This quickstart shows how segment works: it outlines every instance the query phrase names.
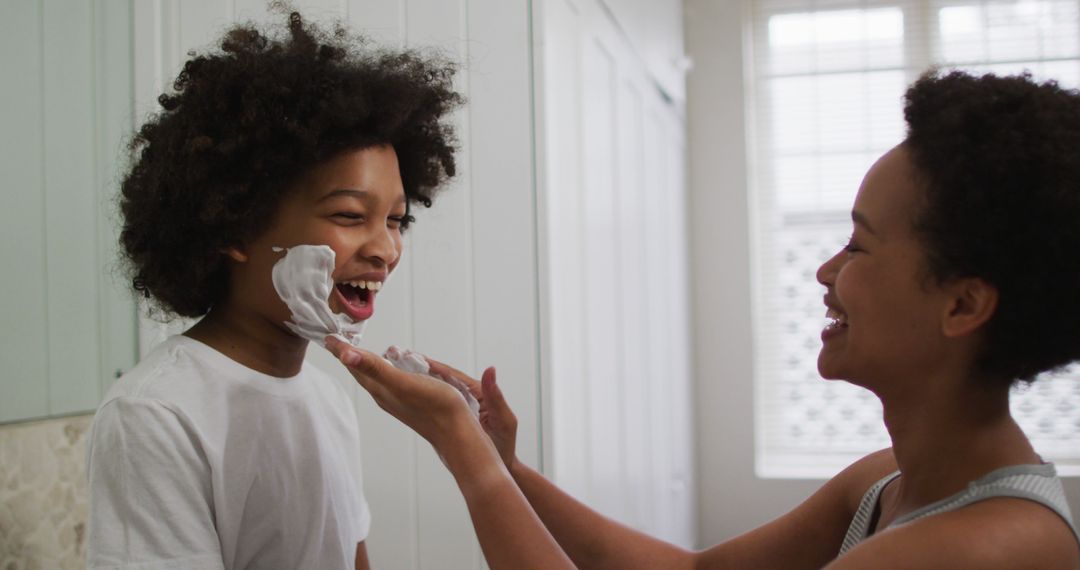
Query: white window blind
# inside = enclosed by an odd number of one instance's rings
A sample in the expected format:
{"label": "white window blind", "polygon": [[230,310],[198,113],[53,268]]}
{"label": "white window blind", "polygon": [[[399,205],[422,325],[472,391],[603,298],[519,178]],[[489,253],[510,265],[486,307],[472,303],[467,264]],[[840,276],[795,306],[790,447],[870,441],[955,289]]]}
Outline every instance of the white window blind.
{"label": "white window blind", "polygon": [[[932,64],[978,72],[1015,73],[1028,69],[1039,79],[1057,79],[1064,87],[1080,87],[1080,0],[966,1],[911,0],[893,1],[760,0],[753,3],[748,23],[752,45],[751,95],[754,226],[756,354],[756,460],[758,474],[765,477],[828,477],[868,452],[890,445],[877,400],[870,392],[845,383],[821,381],[815,366],[824,319],[823,290],[815,281],[815,270],[844,244],[851,230],[849,210],[864,173],[879,156],[904,138],[903,95],[908,85]],[[1080,474],[1080,367],[1018,389],[1012,398],[1013,413],[1045,460],[1057,462],[1060,474]]]}

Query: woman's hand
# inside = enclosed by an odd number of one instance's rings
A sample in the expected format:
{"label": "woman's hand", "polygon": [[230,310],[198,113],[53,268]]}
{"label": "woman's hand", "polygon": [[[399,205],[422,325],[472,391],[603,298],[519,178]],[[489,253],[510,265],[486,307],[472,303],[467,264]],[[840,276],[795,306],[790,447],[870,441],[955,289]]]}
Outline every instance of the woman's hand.
{"label": "woman's hand", "polygon": [[573,569],[574,565],[556,542],[533,510],[503,463],[514,462],[514,445],[517,423],[495,383],[494,369],[485,370],[482,384],[449,367],[429,360],[431,374],[444,378],[454,377],[481,401],[481,417],[490,437],[486,437],[480,424],[472,414],[462,393],[446,381],[428,375],[405,373],[375,354],[355,348],[344,342],[328,337],[325,346],[346,366],[362,387],[368,391],[380,407],[407,425],[431,443],[455,478],[465,500],[485,558],[492,569]]}
{"label": "woman's hand", "polygon": [[508,405],[502,392],[496,381],[496,372],[494,367],[489,367],[484,371],[480,382],[445,364],[428,358],[431,374],[444,378],[453,378],[464,384],[480,403],[480,423],[495,445],[506,467],[513,473],[513,467],[516,462],[516,446],[517,418]]}
{"label": "woman's hand", "polygon": [[333,337],[326,337],[326,348],[343,363],[362,387],[369,392],[379,407],[386,411],[430,442],[441,453],[445,445],[454,445],[455,438],[468,436],[463,431],[477,424],[462,394],[451,385],[430,376],[409,373],[399,370],[376,354],[356,348]]}

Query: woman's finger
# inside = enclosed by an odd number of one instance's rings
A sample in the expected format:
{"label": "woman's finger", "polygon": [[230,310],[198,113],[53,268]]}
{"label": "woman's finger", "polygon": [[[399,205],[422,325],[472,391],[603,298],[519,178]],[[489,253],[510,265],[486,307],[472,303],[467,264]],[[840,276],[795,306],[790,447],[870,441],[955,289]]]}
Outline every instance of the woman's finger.
{"label": "woman's finger", "polygon": [[478,401],[482,401],[482,395],[481,384],[470,376],[444,363],[428,358],[427,360],[431,374],[447,380],[452,378],[463,384],[466,388]]}
{"label": "woman's finger", "polygon": [[489,409],[499,410],[499,413],[511,411],[500,388],[497,384],[496,379],[496,371],[495,367],[489,367],[483,372],[482,376],[481,387],[485,403]]}
{"label": "woman's finger", "polygon": [[362,355],[358,352],[350,345],[333,336],[327,336],[324,340],[326,349],[348,367],[356,366],[362,358]]}
{"label": "woman's finger", "polygon": [[378,400],[388,396],[388,388],[385,384],[390,373],[397,373],[399,372],[383,359],[372,353],[357,348],[334,337],[327,337],[325,341],[327,349],[342,362],[361,386]]}
{"label": "woman's finger", "polygon": [[468,375],[442,362],[426,357],[425,357],[433,374],[441,376],[452,376],[468,384],[474,384],[479,386],[479,383]]}

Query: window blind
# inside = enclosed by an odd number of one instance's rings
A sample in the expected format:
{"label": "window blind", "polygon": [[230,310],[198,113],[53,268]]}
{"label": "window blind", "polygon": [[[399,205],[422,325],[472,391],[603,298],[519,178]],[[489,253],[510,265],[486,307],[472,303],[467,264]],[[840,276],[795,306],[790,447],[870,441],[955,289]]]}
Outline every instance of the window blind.
{"label": "window blind", "polygon": [[[889,445],[878,400],[869,392],[842,382],[825,382],[815,368],[824,319],[823,288],[815,282],[816,269],[845,243],[851,231],[849,210],[864,173],[879,156],[904,138],[903,97],[906,87],[931,65],[1004,75],[1029,70],[1039,79],[1055,79],[1065,87],[1080,87],[1080,0],[965,1],[915,0],[761,0],[754,2],[746,23],[751,48],[749,109],[751,140],[754,265],[756,469],[764,477],[828,477],[867,453]],[[1013,412],[1038,451],[1062,473],[1080,475],[1080,367],[1046,377],[1013,393]]]}

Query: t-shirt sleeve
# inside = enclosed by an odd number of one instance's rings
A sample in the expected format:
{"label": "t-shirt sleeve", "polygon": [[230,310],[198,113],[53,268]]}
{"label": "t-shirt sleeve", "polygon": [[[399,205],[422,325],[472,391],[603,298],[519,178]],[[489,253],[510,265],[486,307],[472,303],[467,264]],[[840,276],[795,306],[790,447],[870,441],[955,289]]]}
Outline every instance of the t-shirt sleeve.
{"label": "t-shirt sleeve", "polygon": [[215,523],[209,464],[195,431],[183,418],[161,402],[141,398],[121,397],[104,404],[96,414],[88,446],[87,463],[90,503],[86,567],[127,569],[160,568],[219,569],[224,567]]}

